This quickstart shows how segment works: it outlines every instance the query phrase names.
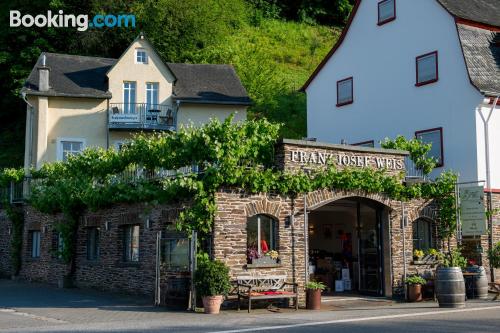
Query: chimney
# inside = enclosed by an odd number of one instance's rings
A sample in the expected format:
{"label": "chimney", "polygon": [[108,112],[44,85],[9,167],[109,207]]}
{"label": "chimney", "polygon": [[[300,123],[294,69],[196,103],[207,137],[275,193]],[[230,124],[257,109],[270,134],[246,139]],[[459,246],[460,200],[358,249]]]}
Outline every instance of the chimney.
{"label": "chimney", "polygon": [[49,84],[49,74],[50,70],[46,65],[46,57],[45,53],[42,57],[42,66],[38,66],[39,78],[39,91],[42,92],[46,92],[50,89]]}

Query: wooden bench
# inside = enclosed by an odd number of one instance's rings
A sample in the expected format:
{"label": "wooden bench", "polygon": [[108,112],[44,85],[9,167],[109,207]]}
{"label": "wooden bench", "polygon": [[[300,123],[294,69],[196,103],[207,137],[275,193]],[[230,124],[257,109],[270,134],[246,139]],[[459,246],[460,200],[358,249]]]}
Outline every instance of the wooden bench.
{"label": "wooden bench", "polygon": [[496,295],[493,300],[495,301],[500,298],[500,281],[495,281],[497,282],[493,282],[489,283],[490,288],[490,292],[495,293],[493,294],[497,294]]}
{"label": "wooden bench", "polygon": [[[242,299],[248,299],[248,311],[250,314],[251,308],[252,300],[289,299],[294,299],[295,310],[298,310],[298,283],[290,283],[286,282],[286,276],[242,276],[237,278],[238,311],[240,310]],[[293,290],[286,290],[291,288]]]}

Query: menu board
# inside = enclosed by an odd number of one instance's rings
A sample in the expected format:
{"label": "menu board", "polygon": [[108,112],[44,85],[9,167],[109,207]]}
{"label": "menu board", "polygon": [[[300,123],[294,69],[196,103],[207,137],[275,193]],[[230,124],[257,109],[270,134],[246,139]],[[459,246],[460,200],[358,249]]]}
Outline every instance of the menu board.
{"label": "menu board", "polygon": [[470,236],[487,235],[487,227],[485,210],[484,199],[484,188],[481,186],[475,186],[471,187],[460,188],[460,213],[462,232],[462,236]]}

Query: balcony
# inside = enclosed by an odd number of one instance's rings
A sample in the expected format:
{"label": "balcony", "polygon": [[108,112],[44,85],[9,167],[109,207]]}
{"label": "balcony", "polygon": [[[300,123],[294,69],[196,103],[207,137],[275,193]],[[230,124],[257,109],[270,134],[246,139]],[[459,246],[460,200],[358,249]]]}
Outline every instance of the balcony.
{"label": "balcony", "polygon": [[148,131],[159,130],[166,131],[164,130],[175,131],[177,121],[176,112],[169,105],[159,104],[133,103],[111,103],[108,111],[109,117],[109,129],[118,130],[144,130]]}

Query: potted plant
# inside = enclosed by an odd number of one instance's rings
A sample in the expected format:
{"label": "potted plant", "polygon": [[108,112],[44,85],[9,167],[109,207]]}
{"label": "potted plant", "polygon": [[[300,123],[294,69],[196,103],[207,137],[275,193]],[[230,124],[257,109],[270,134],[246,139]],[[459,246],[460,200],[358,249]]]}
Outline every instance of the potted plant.
{"label": "potted plant", "polygon": [[321,306],[321,295],[322,291],[326,288],[326,285],[321,282],[311,281],[306,284],[306,291],[307,295],[306,308],[310,310],[320,310]]}
{"label": "potted plant", "polygon": [[439,265],[436,271],[436,293],[439,304],[440,307],[449,308],[461,308],[465,307],[465,284],[462,271],[467,266],[467,261],[461,254],[460,249],[455,249],[450,252],[445,254],[441,253],[438,255]]}
{"label": "potted plant", "polygon": [[426,285],[427,281],[422,277],[418,275],[414,275],[406,278],[405,283],[408,284],[408,298],[410,302],[418,302],[422,301],[422,286]]}
{"label": "potted plant", "polygon": [[214,260],[215,261],[208,260],[200,262],[194,276],[194,282],[197,292],[202,298],[205,313],[210,314],[218,314],[224,297],[230,291],[230,284],[229,269],[225,264],[220,261]]}
{"label": "potted plant", "polygon": [[424,251],[417,249],[415,249],[413,254],[414,256],[414,261],[421,261],[423,259],[424,255]]}

